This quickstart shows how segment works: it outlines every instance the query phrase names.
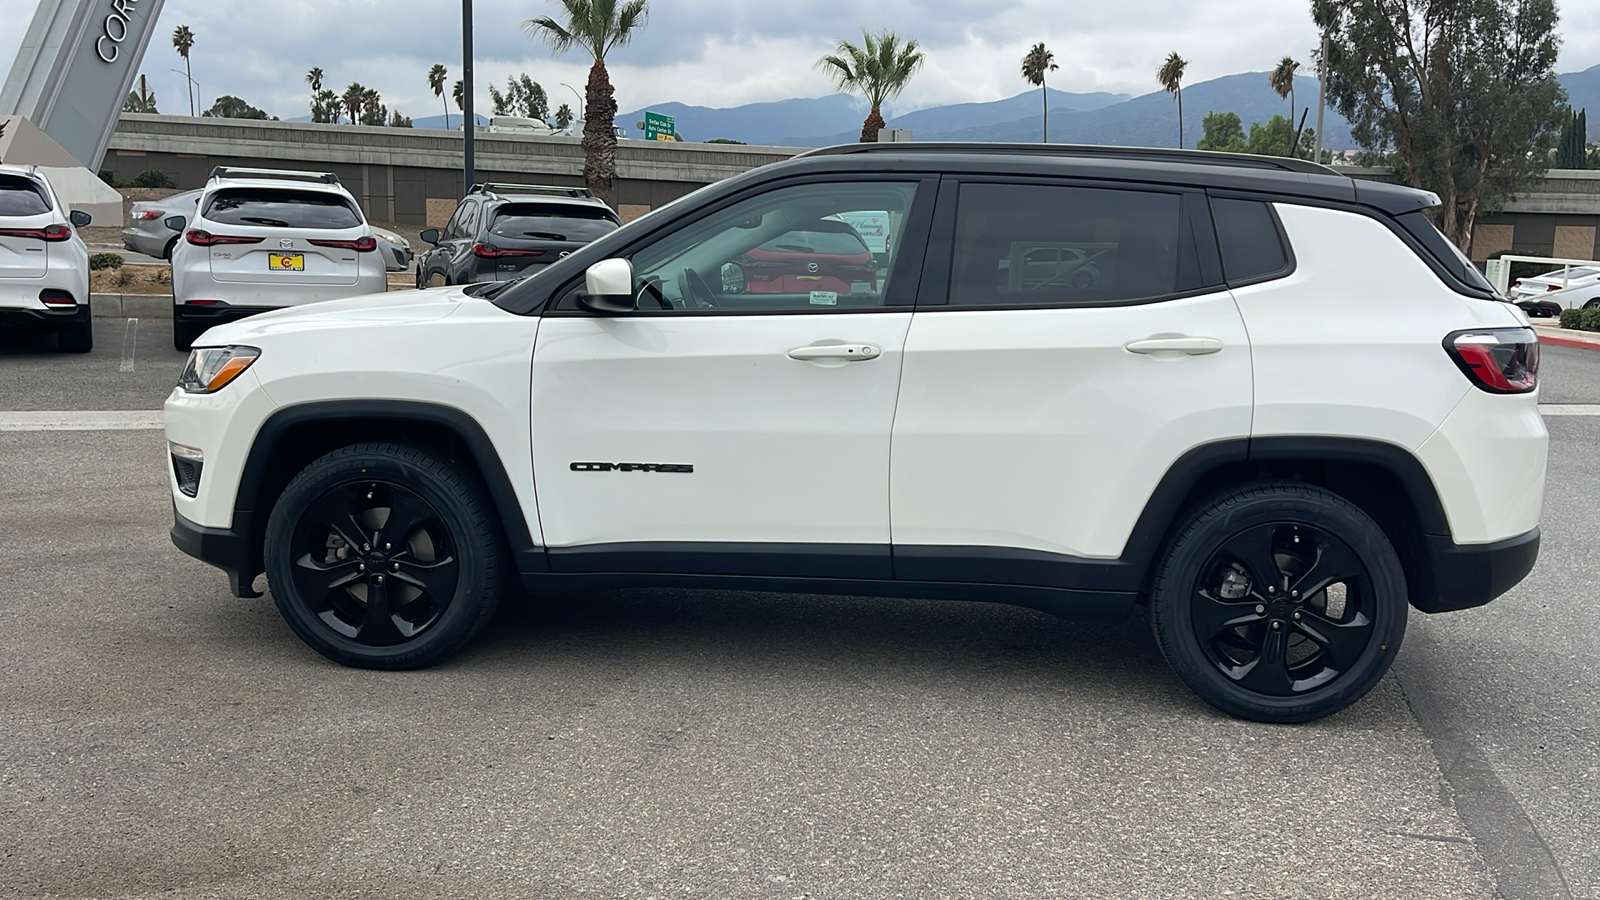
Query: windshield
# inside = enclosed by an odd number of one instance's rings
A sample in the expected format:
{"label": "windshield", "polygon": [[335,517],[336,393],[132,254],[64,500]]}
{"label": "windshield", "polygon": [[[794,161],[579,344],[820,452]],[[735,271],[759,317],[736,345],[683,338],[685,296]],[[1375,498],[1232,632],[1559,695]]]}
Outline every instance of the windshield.
{"label": "windshield", "polygon": [[330,193],[272,189],[240,188],[219,190],[211,197],[203,214],[204,218],[219,224],[279,228],[330,230],[354,228],[363,224],[359,213],[341,197]]}

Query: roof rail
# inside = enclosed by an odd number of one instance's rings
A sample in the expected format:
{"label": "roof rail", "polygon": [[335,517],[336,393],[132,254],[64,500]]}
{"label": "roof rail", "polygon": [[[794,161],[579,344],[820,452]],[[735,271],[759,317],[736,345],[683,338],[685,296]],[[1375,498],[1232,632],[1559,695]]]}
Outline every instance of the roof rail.
{"label": "roof rail", "polygon": [[336,185],[340,184],[338,177],[333,173],[226,166],[217,166],[211,171],[210,178],[246,178],[296,181]]}
{"label": "roof rail", "polygon": [[580,198],[593,198],[593,193],[586,187],[574,187],[564,186],[485,182],[473,185],[469,193],[478,192],[494,194],[530,194],[539,193]]}
{"label": "roof rail", "polygon": [[1092,145],[968,142],[888,142],[880,143],[842,145],[812,150],[798,156],[803,157],[885,152],[890,153],[943,152],[1131,160],[1255,168],[1325,175],[1340,174],[1327,167],[1307,160],[1229,152]]}

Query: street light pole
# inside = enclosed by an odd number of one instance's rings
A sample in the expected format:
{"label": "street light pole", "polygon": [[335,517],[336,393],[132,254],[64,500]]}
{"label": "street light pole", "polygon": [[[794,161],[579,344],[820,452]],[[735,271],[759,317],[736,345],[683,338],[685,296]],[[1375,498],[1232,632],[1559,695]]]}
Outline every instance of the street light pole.
{"label": "street light pole", "polygon": [[475,181],[474,160],[475,117],[473,109],[473,26],[472,0],[463,0],[463,84],[464,174],[463,195],[470,190]]}
{"label": "street light pole", "polygon": [[572,86],[561,82],[561,86],[566,87],[574,93],[575,98],[579,101],[578,118],[580,121],[585,119],[584,99],[580,93]]}
{"label": "street light pole", "polygon": [[1315,135],[1315,145],[1313,162],[1321,163],[1324,134],[1325,91],[1328,47],[1327,34],[1323,34],[1318,62],[1318,105]]}

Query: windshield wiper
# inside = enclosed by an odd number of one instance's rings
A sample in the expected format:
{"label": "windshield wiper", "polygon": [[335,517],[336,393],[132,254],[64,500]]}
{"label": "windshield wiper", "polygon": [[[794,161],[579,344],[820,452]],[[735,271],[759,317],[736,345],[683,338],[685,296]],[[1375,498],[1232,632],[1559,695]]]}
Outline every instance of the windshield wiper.
{"label": "windshield wiper", "polygon": [[534,231],[526,231],[521,233],[526,236],[550,240],[561,241],[567,240],[567,235],[558,233]]}
{"label": "windshield wiper", "polygon": [[257,224],[269,227],[284,228],[290,227],[288,222],[278,219],[248,216],[241,217],[241,221]]}

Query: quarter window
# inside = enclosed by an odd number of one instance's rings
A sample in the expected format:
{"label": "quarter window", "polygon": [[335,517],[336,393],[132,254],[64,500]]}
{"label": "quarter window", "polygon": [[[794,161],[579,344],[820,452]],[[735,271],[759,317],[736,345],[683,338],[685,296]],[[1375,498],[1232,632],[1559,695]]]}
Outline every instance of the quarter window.
{"label": "quarter window", "polygon": [[959,195],[950,302],[958,306],[1030,306],[1095,305],[1144,300],[1172,295],[1197,280],[1195,251],[1183,214],[1181,194],[1077,187],[1009,184],[964,184]]}
{"label": "quarter window", "polygon": [[1210,201],[1222,259],[1225,279],[1235,285],[1262,279],[1287,271],[1289,261],[1275,218],[1267,204],[1261,201],[1215,198]]}
{"label": "quarter window", "polygon": [[902,231],[916,191],[916,183],[852,182],[784,187],[737,203],[671,234],[633,255],[636,303],[643,310],[816,311],[884,307],[894,263],[902,251]]}

